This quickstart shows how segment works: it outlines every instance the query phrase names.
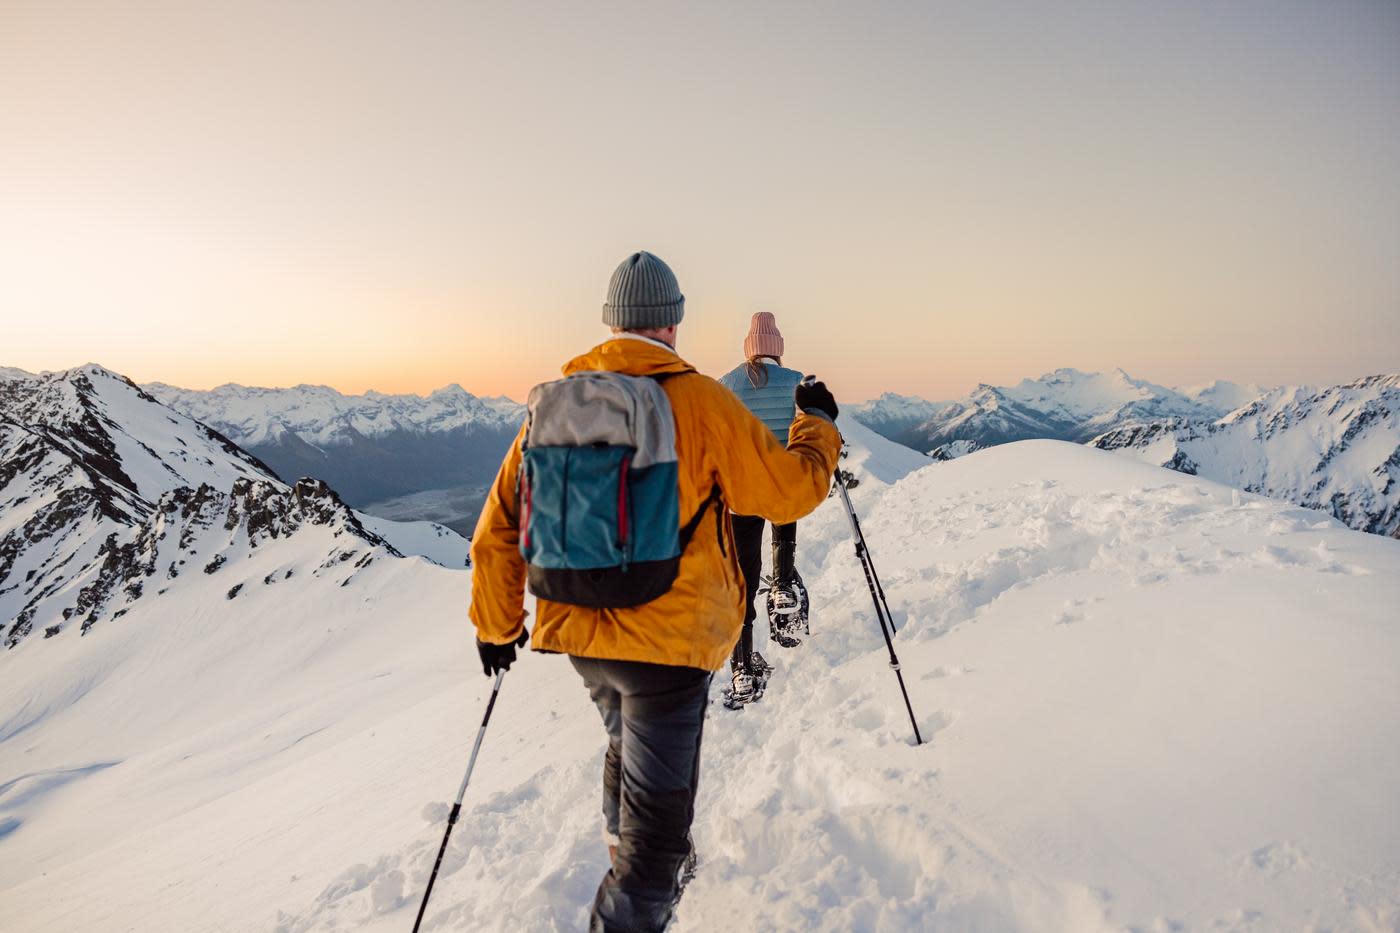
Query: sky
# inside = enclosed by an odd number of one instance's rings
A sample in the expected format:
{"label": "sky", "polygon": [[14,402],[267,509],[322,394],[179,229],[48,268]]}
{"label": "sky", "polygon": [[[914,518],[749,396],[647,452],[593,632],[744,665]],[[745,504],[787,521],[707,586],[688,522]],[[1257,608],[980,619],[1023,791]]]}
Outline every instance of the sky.
{"label": "sky", "polygon": [[687,298],[680,353],[714,375],[737,365],[750,314],[774,311],[788,343],[785,363],[826,378],[839,398],[864,399],[887,390],[942,399],[1069,365],[1185,385],[1215,380],[1326,383],[1400,369],[1400,2],[1313,2],[755,3],[91,2],[0,0],[0,364],[41,371],[96,361],[137,379],[204,388],[227,382],[423,392],[448,384],[517,398],[605,336],[599,312],[611,269],[633,250],[650,249],[674,267]]}

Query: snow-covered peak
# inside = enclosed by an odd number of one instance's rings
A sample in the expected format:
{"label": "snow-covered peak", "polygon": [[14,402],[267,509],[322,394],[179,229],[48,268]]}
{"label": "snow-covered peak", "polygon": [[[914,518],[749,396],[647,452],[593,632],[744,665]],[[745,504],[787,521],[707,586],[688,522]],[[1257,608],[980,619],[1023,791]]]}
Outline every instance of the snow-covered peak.
{"label": "snow-covered peak", "polygon": [[893,484],[915,471],[930,465],[932,461],[925,455],[883,437],[855,418],[842,413],[836,422],[847,447],[842,468],[852,472],[862,479],[870,477],[882,484]]}
{"label": "snow-covered peak", "polygon": [[1179,390],[1183,395],[1224,414],[1235,410],[1256,400],[1270,390],[1260,385],[1249,383],[1238,383],[1221,380],[1216,380],[1207,384],[1185,387]]}
{"label": "snow-covered peak", "polygon": [[1178,414],[1199,413],[1200,405],[1175,390],[1131,377],[1121,369],[1100,373],[1087,373],[1065,367],[1035,379],[1026,379],[1014,386],[1001,390],[1006,397],[1062,420],[1085,422],[1112,416],[1130,406],[1150,405],[1161,414]]}
{"label": "snow-covered peak", "polygon": [[374,520],[372,530],[322,481],[303,478],[289,487],[259,460],[199,422],[168,408],[125,377],[95,363],[68,370],[0,381],[0,634],[13,647],[39,626],[47,637],[60,633],[69,619],[82,618],[84,631],[100,618],[114,618],[151,593],[149,578],[161,570],[173,581],[181,567],[215,546],[208,573],[273,541],[305,537],[312,526],[321,538],[357,540],[356,550],[396,557],[409,552],[463,567],[467,542],[439,526],[401,528],[391,521]]}
{"label": "snow-covered peak", "polygon": [[913,419],[921,420],[930,417],[949,403],[930,401],[920,397],[886,392],[875,399],[850,406],[852,413],[867,424],[877,421],[887,421]]}
{"label": "snow-covered peak", "polygon": [[1400,534],[1400,374],[1374,376],[1331,387],[1279,387],[1217,419],[1169,418],[1115,428],[1092,441],[1100,449],[1124,451],[1146,461],[1329,512],[1356,529],[1391,535]]}
{"label": "snow-covered peak", "polygon": [[1072,368],[1060,368],[1033,379],[1025,379],[1009,387],[981,383],[959,401],[935,403],[888,394],[877,401],[853,407],[853,414],[883,435],[920,451],[944,448],[953,441],[965,441],[983,447],[1017,440],[1037,438],[1085,441],[1122,424],[1173,418],[1217,418],[1258,394],[1251,387],[1221,382],[1186,392],[1132,377],[1119,367],[1106,372],[1086,372]]}
{"label": "snow-covered peak", "polygon": [[[121,501],[131,518],[140,516],[164,493],[182,486],[210,485],[223,488],[240,478],[276,478],[265,464],[236,446],[225,437],[181,413],[168,408],[124,376],[92,363],[77,368],[0,382],[0,417],[24,429],[33,438],[41,438],[113,499]],[[15,444],[23,441],[18,434],[11,434]]]}

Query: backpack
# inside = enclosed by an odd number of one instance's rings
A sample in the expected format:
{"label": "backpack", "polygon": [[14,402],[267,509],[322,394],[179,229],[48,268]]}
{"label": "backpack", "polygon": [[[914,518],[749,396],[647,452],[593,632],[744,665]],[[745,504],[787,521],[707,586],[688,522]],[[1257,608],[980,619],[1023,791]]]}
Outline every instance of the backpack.
{"label": "backpack", "polygon": [[717,485],[683,528],[680,523],[674,415],[659,378],[590,370],[536,386],[530,393],[519,480],[520,552],[527,563],[528,588],[540,599],[592,608],[625,608],[647,603],[668,591],[679,573],[680,557],[708,507],[721,504]]}

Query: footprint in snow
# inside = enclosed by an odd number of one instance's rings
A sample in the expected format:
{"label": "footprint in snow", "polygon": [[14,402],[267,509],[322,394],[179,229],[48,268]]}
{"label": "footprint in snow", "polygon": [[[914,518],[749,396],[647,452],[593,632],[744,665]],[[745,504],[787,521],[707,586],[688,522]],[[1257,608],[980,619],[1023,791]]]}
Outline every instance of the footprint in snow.
{"label": "footprint in snow", "polygon": [[922,680],[934,680],[949,677],[963,676],[974,672],[974,668],[958,665],[942,665],[920,676]]}
{"label": "footprint in snow", "polygon": [[1275,878],[1287,872],[1312,868],[1312,862],[1302,848],[1289,841],[1267,844],[1254,850],[1239,860],[1244,867]]}

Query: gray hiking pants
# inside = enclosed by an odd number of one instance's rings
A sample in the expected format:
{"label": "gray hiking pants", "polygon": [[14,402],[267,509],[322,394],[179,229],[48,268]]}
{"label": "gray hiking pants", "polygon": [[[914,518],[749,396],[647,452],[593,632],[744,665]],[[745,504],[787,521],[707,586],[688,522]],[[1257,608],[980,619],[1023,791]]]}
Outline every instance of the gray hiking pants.
{"label": "gray hiking pants", "polygon": [[608,736],[603,778],[603,811],[607,832],[617,840],[618,850],[614,863],[597,890],[590,926],[591,933],[608,933],[661,931],[669,921],[677,898],[679,871],[690,851],[690,834],[698,779],[700,744],[712,673],[695,668],[571,657],[602,717]]}

